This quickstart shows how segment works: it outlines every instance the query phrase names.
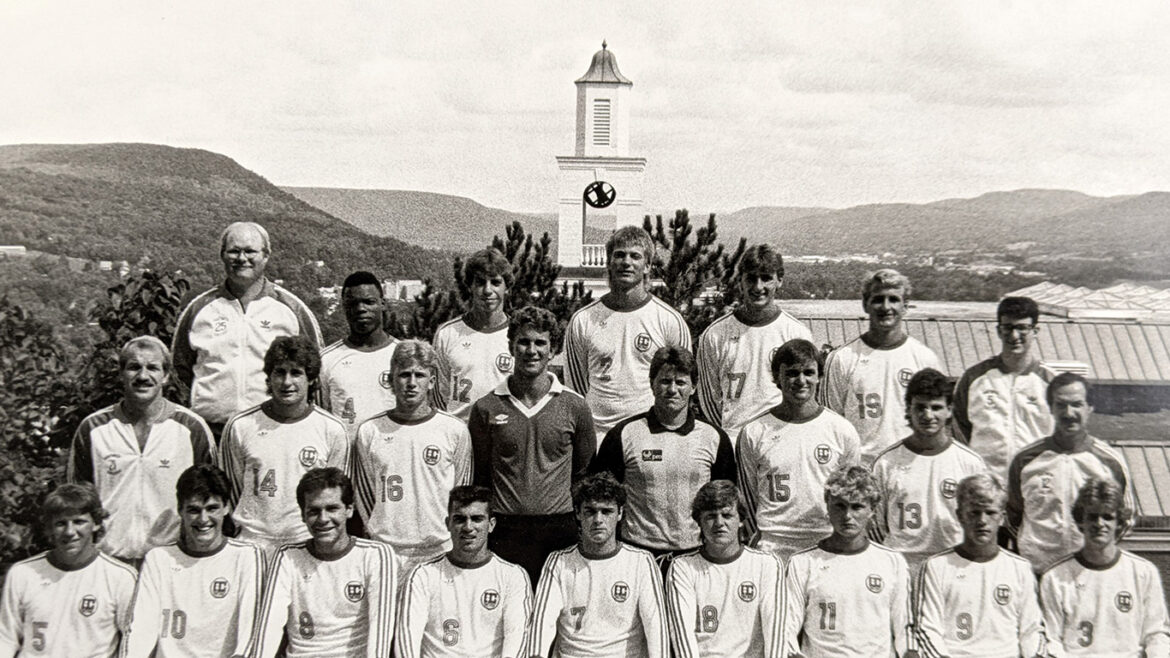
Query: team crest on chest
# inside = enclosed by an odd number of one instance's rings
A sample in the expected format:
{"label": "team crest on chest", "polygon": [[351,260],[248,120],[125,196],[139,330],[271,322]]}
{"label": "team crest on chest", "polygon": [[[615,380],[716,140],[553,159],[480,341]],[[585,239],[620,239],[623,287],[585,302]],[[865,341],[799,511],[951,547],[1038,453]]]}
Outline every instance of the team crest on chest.
{"label": "team crest on chest", "polygon": [[646,333],[641,333],[636,336],[634,343],[635,348],[640,352],[645,352],[652,346],[652,340],[650,335]]}
{"label": "team crest on chest", "polygon": [[745,581],[739,584],[737,593],[740,599],[745,602],[750,602],[754,600],[756,596],[756,585],[749,581]]}
{"label": "team crest on chest", "polygon": [[389,370],[383,370],[379,375],[379,385],[384,389],[388,390],[392,388],[392,372]]}
{"label": "team crest on chest", "polygon": [[819,464],[828,464],[832,456],[831,448],[826,444],[818,444],[814,451],[814,457]]}
{"label": "team crest on chest", "polygon": [[500,598],[498,591],[494,589],[488,589],[483,592],[481,596],[481,603],[484,608],[488,610],[493,610],[498,606]]}
{"label": "team crest on chest", "polygon": [[500,353],[495,360],[495,367],[501,372],[512,372],[514,360],[511,354],[504,353]]}
{"label": "team crest on chest", "polygon": [[943,497],[947,499],[952,499],[956,496],[957,490],[957,482],[950,478],[945,478],[940,485],[940,492]]}
{"label": "team crest on chest", "polygon": [[92,595],[84,595],[79,602],[78,610],[81,615],[87,617],[93,616],[97,609],[97,598]]}
{"label": "team crest on chest", "polygon": [[344,588],[344,594],[348,600],[355,603],[360,601],[364,597],[365,591],[364,585],[358,581],[349,581]]}
{"label": "team crest on chest", "polygon": [[907,387],[914,373],[913,371],[907,368],[899,369],[898,376],[899,384],[903,387]]}
{"label": "team crest on chest", "polygon": [[865,583],[868,590],[875,594],[881,593],[884,583],[880,575],[875,574],[871,574],[866,577]]}
{"label": "team crest on chest", "polygon": [[214,579],[210,585],[210,593],[213,598],[220,599],[226,597],[230,589],[229,581],[226,578],[221,577]]}
{"label": "team crest on chest", "polygon": [[316,463],[318,455],[318,452],[316,448],[312,446],[304,446],[299,453],[299,462],[306,468],[312,468]]}
{"label": "team crest on chest", "polygon": [[213,320],[213,333],[218,336],[226,333],[228,326],[228,319],[220,317]]}
{"label": "team crest on chest", "polygon": [[431,445],[427,445],[423,451],[423,459],[426,464],[432,466],[438,464],[441,454],[440,450],[437,446]]}
{"label": "team crest on chest", "polygon": [[647,449],[641,451],[641,458],[643,462],[661,462],[663,459],[663,451],[660,449]]}
{"label": "team crest on chest", "polygon": [[998,605],[1005,606],[1011,601],[1011,590],[1009,586],[1004,584],[1000,584],[995,587],[994,592],[994,599]]}
{"label": "team crest on chest", "polygon": [[118,475],[121,471],[117,461],[120,455],[114,454],[105,458],[106,466],[105,468],[108,475]]}
{"label": "team crest on chest", "polygon": [[618,581],[612,586],[611,591],[612,598],[619,603],[623,603],[628,599],[629,593],[629,585],[623,581]]}
{"label": "team crest on chest", "polygon": [[1120,591],[1115,598],[1115,604],[1118,610],[1123,613],[1129,613],[1132,609],[1132,594],[1127,591]]}

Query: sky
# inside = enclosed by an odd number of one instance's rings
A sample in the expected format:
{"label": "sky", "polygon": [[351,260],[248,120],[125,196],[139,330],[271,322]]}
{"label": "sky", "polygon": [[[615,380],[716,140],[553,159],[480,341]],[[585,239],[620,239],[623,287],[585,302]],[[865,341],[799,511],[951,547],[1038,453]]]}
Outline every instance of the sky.
{"label": "sky", "polygon": [[866,203],[927,201],[1021,188],[1061,188],[1108,196],[1170,188],[1170,2],[1081,2],[1077,0],[701,2],[345,0],[121,1],[0,0],[0,143],[149,142],[219,151],[278,185],[420,190],[454,194],[513,211],[556,212],[557,156],[574,152],[575,81],[605,39],[633,86],[631,155],[646,157],[645,207],[725,212],[760,205],[843,207]]}

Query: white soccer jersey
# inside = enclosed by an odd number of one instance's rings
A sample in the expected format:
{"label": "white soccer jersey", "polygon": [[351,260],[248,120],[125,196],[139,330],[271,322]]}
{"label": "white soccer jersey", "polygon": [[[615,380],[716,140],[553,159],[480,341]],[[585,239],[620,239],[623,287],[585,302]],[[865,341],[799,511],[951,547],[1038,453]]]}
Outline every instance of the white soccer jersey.
{"label": "white soccer jersey", "polygon": [[[818,546],[794,554],[787,567],[785,582],[784,635],[784,655],[799,651],[807,658],[870,658],[903,654],[907,649],[911,620],[908,591],[908,567],[900,553],[871,542],[864,550],[853,554],[831,553]],[[798,640],[803,629],[803,642]]]}
{"label": "white soccer jersey", "polygon": [[613,556],[593,559],[584,557],[577,546],[553,552],[546,560],[540,576],[533,609],[521,656],[546,656],[555,639],[552,658],[667,658],[669,651],[660,571],[649,552],[620,543]]}
{"label": "white soccer jersey", "polygon": [[395,614],[396,569],[392,549],[383,543],[354,538],[351,548],[340,557],[321,559],[311,554],[310,543],[283,547],[277,554],[265,591],[261,612],[253,638],[253,652],[247,655],[263,658],[276,657],[283,636],[287,636],[287,650],[284,656],[311,656],[315,658],[350,658],[360,656],[383,658],[389,655]]}
{"label": "white soccer jersey", "polygon": [[453,415],[443,412],[434,412],[424,419],[406,422],[386,412],[364,422],[359,429],[354,448],[353,467],[357,506],[371,538],[390,544],[397,553],[433,555],[451,549],[451,538],[445,523],[449,492],[456,486],[470,484],[472,459],[470,439],[466,425]]}
{"label": "white soccer jersey", "polygon": [[919,565],[930,556],[962,542],[962,529],[958,521],[956,496],[958,484],[963,478],[988,471],[982,458],[966,446],[953,441],[941,451],[933,454],[914,452],[902,440],[881,453],[873,465],[873,474],[882,493],[881,504],[874,518],[879,540],[886,546],[902,552],[915,575]]}
{"label": "white soccer jersey", "polygon": [[247,410],[231,419],[225,427],[221,444],[221,461],[231,483],[234,509],[231,517],[241,529],[240,539],[258,544],[269,558],[280,545],[308,540],[310,535],[302,519],[294,491],[301,478],[310,469],[330,466],[348,469],[349,445],[343,423],[333,415],[314,405],[305,417],[289,422],[277,421],[266,413],[261,405]]}
{"label": "white soccer jersey", "polygon": [[670,345],[691,349],[690,329],[677,310],[650,294],[645,303],[634,310],[616,311],[599,300],[580,308],[571,318],[567,329],[564,348],[566,375],[569,385],[584,396],[593,415],[599,439],[621,420],[650,408],[654,402],[649,376],[649,366],[654,353],[660,348]]}
{"label": "white soccer jersey", "polygon": [[1147,560],[1127,551],[1120,551],[1116,562],[1106,567],[1092,567],[1076,554],[1069,556],[1048,569],[1041,578],[1040,597],[1049,639],[1049,654],[1055,656],[1092,656],[1096,658],[1167,658],[1170,654],[1170,629],[1161,579],[1157,567]]}
{"label": "white soccer jersey", "polygon": [[392,388],[390,361],[398,343],[394,340],[385,346],[370,351],[350,346],[343,340],[334,343],[325,348],[321,353],[320,389],[323,406],[345,423],[351,442],[360,423],[366,419],[395,406],[396,401]]}
{"label": "white soccer jersey", "polygon": [[953,549],[931,557],[924,566],[916,588],[916,633],[920,653],[929,658],[1012,658],[1044,655],[1045,639],[1035,577],[1027,560],[1002,550],[989,560],[974,560]]}
{"label": "white soccer jersey", "polygon": [[783,658],[781,641],[783,598],[783,567],[774,555],[745,547],[739,556],[727,562],[715,562],[697,551],[680,556],[671,562],[665,586],[671,643],[676,658],[720,658],[732,656],[739,658]]}
{"label": "white soccer jersey", "polygon": [[129,658],[213,658],[246,654],[262,593],[263,555],[257,546],[229,538],[218,551],[205,555],[192,555],[176,544],[155,548],[147,554],[142,566],[134,599],[132,623],[121,653]]}
{"label": "white soccer jersey", "polygon": [[120,636],[128,625],[136,573],[133,568],[100,552],[93,561],[81,568],[64,570],[52,564],[46,552],[13,564],[6,577],[0,602],[0,656],[64,656],[107,657],[116,655]]}
{"label": "white soccer jersey", "polygon": [[829,476],[839,467],[859,463],[859,443],[856,430],[841,416],[826,408],[811,420],[795,423],[782,421],[769,412],[748,423],[740,432],[737,442],[739,485],[748,508],[748,518],[744,520],[753,535],[759,534],[757,546],[786,558],[795,552],[811,546],[831,532],[824,500],[824,486]]}
{"label": "white soccer jersey", "polygon": [[482,331],[471,328],[461,317],[445,322],[436,331],[433,342],[437,357],[437,375],[433,390],[439,406],[466,422],[473,403],[493,390],[512,373],[514,360],[510,353],[507,335],[508,321],[496,327],[488,327]]}
{"label": "white soccer jersey", "polygon": [[400,602],[396,628],[395,653],[400,658],[459,658],[470,656],[481,658],[515,658],[519,656],[526,624],[532,608],[532,592],[527,574],[522,567],[503,560],[492,554],[484,564],[458,566],[445,554],[417,566],[407,579]]}
{"label": "white soccer jersey", "polygon": [[777,348],[789,340],[798,338],[812,340],[812,335],[808,327],[786,312],[781,312],[774,320],[760,325],[748,325],[729,313],[715,320],[699,337],[696,357],[698,372],[697,392],[699,402],[708,420],[722,427],[730,436],[735,436],[743,425],[781,402],[782,395],[771,374],[771,359]]}
{"label": "white soccer jersey", "polygon": [[827,358],[820,393],[825,404],[845,417],[856,427],[861,439],[863,463],[870,465],[879,453],[908,434],[910,430],[906,419],[905,390],[912,376],[926,367],[942,370],[941,362],[933,351],[913,337],[908,336],[901,344],[892,348],[875,348],[866,343],[864,337],[859,337],[835,350]]}

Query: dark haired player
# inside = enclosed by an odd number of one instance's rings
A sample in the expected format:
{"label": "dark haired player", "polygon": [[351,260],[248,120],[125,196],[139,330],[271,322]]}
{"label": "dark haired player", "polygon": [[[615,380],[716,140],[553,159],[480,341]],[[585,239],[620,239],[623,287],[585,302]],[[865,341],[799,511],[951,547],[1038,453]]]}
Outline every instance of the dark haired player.
{"label": "dark haired player", "polygon": [[324,348],[321,353],[320,395],[323,407],[344,421],[351,442],[361,421],[394,406],[395,401],[390,374],[390,361],[398,342],[387,333],[383,325],[383,317],[386,307],[382,285],[375,275],[367,271],[356,271],[344,280],[341,296],[341,304],[349,330],[347,337]]}
{"label": "dark haired player", "polygon": [[507,300],[514,278],[511,264],[498,249],[490,248],[475,253],[466,261],[461,274],[460,287],[470,306],[465,314],[439,326],[432,341],[438,356],[434,395],[438,407],[466,421],[473,403],[488,394],[512,372],[513,358],[509,353]]}
{"label": "dark haired player", "polygon": [[666,658],[669,654],[661,575],[650,553],[618,542],[617,525],[622,516],[626,497],[623,487],[607,472],[586,477],[573,488],[573,507],[581,529],[578,545],[552,553],[546,562],[536,591],[534,609],[521,655],[525,657],[546,656],[555,641],[555,656],[562,658],[597,658],[611,656],[630,658]]}
{"label": "dark haired player", "polygon": [[511,316],[508,332],[511,352],[516,361],[515,372],[489,394],[477,401],[471,410],[468,427],[473,445],[475,484],[490,488],[497,525],[490,539],[490,549],[504,559],[524,567],[534,585],[550,552],[572,545],[577,537],[571,493],[572,484],[584,476],[597,447],[591,414],[582,396],[564,387],[547,367],[555,346],[557,319],[549,310],[526,306]]}
{"label": "dark haired player", "polygon": [[788,564],[785,583],[784,638],[785,654],[817,658],[824,656],[851,657],[902,656],[906,650],[911,626],[908,568],[900,553],[867,540],[866,530],[880,501],[880,494],[870,473],[862,466],[853,465],[840,468],[825,482],[824,499],[833,531],[816,546],[794,554]]}
{"label": "dark haired player", "polygon": [[1145,559],[1122,549],[1117,544],[1122,529],[1129,524],[1133,513],[1124,490],[1114,480],[1092,478],[1080,488],[1073,507],[1073,517],[1084,538],[1084,546],[1074,554],[1066,557],[1047,570],[1041,578],[1040,593],[1049,639],[1049,654],[1056,656],[1140,656],[1165,658],[1170,655],[1170,630],[1161,578],[1157,566]]}
{"label": "dark haired player", "polygon": [[781,654],[783,566],[774,555],[743,546],[740,536],[745,511],[735,484],[727,480],[713,480],[700,488],[691,505],[691,515],[701,529],[702,549],[673,559],[666,580],[666,597],[671,644],[676,658],[722,658],[728,656],[743,658],[780,658]]}
{"label": "dark haired player", "polygon": [[46,552],[18,562],[8,571],[0,598],[0,656],[115,656],[121,635],[128,625],[136,573],[133,568],[100,552],[97,545],[103,533],[106,514],[92,484],[62,484],[46,497],[40,508],[46,538],[53,548]]}
{"label": "dark haired player", "polygon": [[488,549],[488,537],[495,525],[490,502],[491,492],[484,487],[460,486],[451,490],[446,521],[454,545],[451,550],[416,567],[406,578],[396,628],[395,651],[399,658],[454,658],[466,656],[489,658],[512,658],[518,657],[532,603],[532,591],[526,572],[519,566],[500,559]]}
{"label": "dark haired player", "polygon": [[264,369],[271,397],[263,403],[232,418],[225,427],[221,446],[222,464],[232,486],[233,520],[240,529],[240,538],[260,546],[269,560],[280,545],[308,540],[309,533],[300,517],[293,493],[303,474],[311,469],[327,466],[348,467],[349,447],[344,424],[337,418],[312,403],[312,395],[317,384],[321,363],[320,357],[312,342],[302,337],[280,337],[273,341],[264,358]]}
{"label": "dark haired player", "polygon": [[694,498],[700,486],[712,479],[736,479],[736,466],[731,442],[723,431],[695,417],[690,408],[696,370],[694,358],[683,348],[669,346],[658,349],[651,362],[650,373],[654,404],[652,408],[620,423],[608,433],[590,467],[591,472],[608,471],[625,484],[628,498],[621,526],[622,541],[646,549],[663,561],[665,571],[669,556],[696,549],[699,544],[698,526],[678,502]]}
{"label": "dark haired player", "polygon": [[1039,308],[1035,301],[1026,297],[1006,297],[997,304],[996,327],[1001,343],[1000,353],[969,368],[954,387],[954,420],[964,442],[982,456],[994,474],[1006,482],[1008,465],[1015,454],[1028,445],[1050,434],[1053,429],[1053,419],[1046,402],[1046,384],[1035,348],[1039,331]]}
{"label": "dark haired player", "polygon": [[831,530],[823,499],[825,483],[833,472],[840,467],[858,463],[860,447],[857,432],[847,420],[817,402],[816,396],[821,370],[820,353],[810,341],[794,339],[782,345],[772,357],[771,368],[775,384],[783,391],[782,403],[742,427],[737,440],[739,482],[749,512],[745,521],[752,533],[755,547],[775,554],[785,560],[795,552],[814,545]]}
{"label": "dark haired player", "polygon": [[957,486],[958,518],[962,526],[962,541],[957,546],[929,558],[922,569],[916,589],[916,634],[921,654],[929,658],[984,658],[1000,656],[1045,656],[1045,635],[1037,593],[1036,579],[1027,560],[1000,548],[997,543],[998,531],[1004,517],[1006,495],[1003,486],[995,476],[983,473],[964,478]]}
{"label": "dark haired player", "polygon": [[766,244],[753,246],[744,252],[736,279],[741,301],[735,310],[713,321],[699,337],[696,356],[698,368],[697,394],[706,419],[721,427],[731,436],[735,436],[744,424],[780,403],[782,395],[770,375],[770,358],[776,348],[793,338],[812,339],[811,332],[803,323],[781,309],[777,296],[783,281],[784,269],[782,255]]}
{"label": "dark haired player", "polygon": [[986,472],[986,467],[981,458],[966,446],[953,441],[947,429],[950,419],[952,388],[946,376],[928,367],[912,376],[906,390],[906,407],[912,435],[880,453],[873,465],[872,470],[882,496],[882,503],[875,518],[875,539],[903,553],[914,577],[921,563],[929,556],[953,546],[962,539],[962,531],[955,505],[958,483],[968,476]]}
{"label": "dark haired player", "polygon": [[336,467],[309,470],[296,486],[296,499],[312,538],[308,542],[284,546],[277,554],[266,587],[250,655],[259,658],[278,656],[322,656],[384,658],[390,653],[395,610],[396,569],[392,548],[382,543],[350,536],[345,528],[354,511],[354,492],[350,479]]}
{"label": "dark haired player", "polygon": [[186,469],[180,476],[175,488],[182,531],[178,542],[152,549],[144,559],[134,599],[132,627],[124,643],[123,655],[135,658],[153,656],[157,658],[243,656],[247,650],[262,592],[263,557],[259,547],[223,535],[223,522],[230,512],[230,485],[222,471],[213,465],[199,465]]}

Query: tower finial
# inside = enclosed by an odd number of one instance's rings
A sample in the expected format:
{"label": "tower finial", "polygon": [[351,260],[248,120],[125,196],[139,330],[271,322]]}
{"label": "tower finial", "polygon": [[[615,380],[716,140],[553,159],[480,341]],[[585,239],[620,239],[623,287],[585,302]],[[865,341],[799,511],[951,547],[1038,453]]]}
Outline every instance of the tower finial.
{"label": "tower finial", "polygon": [[603,39],[603,41],[602,46],[603,50],[607,49],[607,43],[605,39]]}

